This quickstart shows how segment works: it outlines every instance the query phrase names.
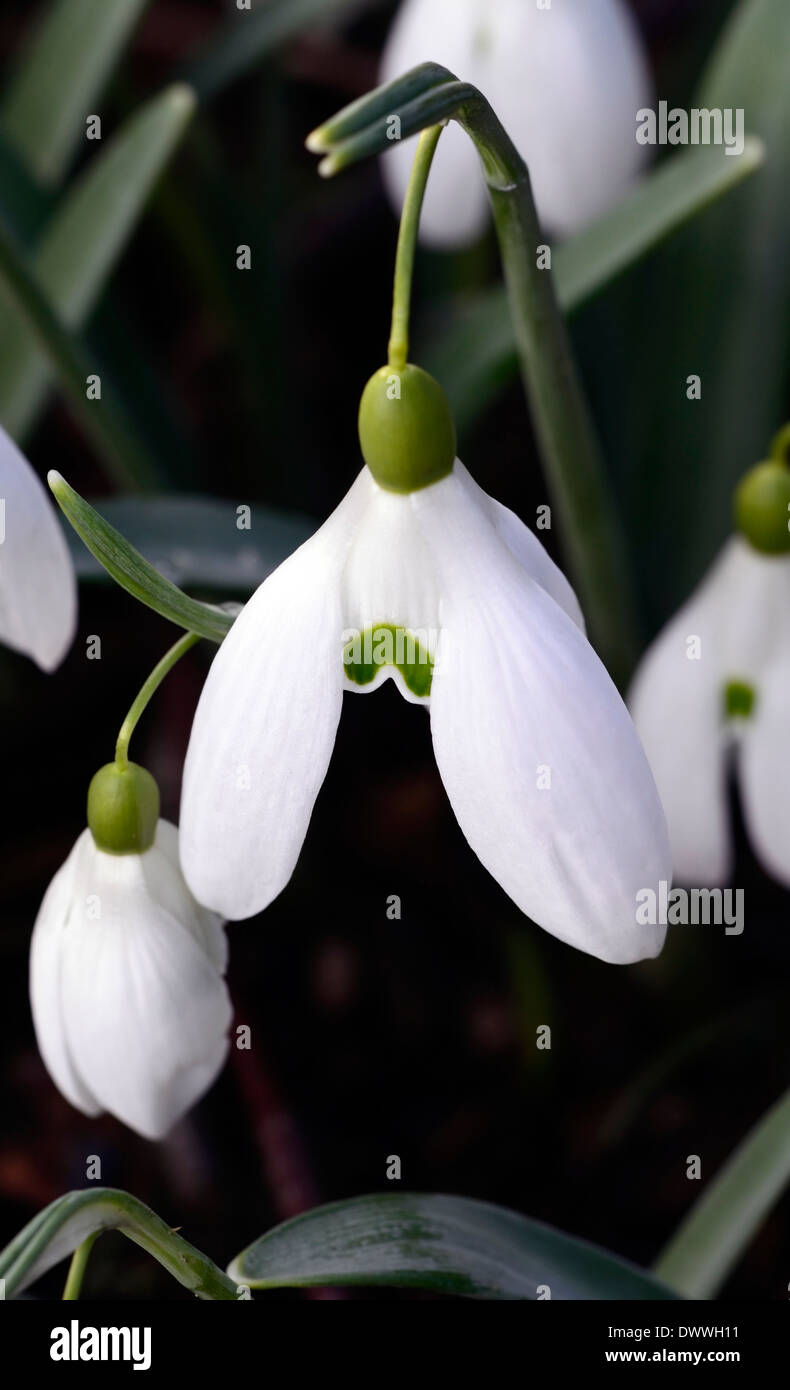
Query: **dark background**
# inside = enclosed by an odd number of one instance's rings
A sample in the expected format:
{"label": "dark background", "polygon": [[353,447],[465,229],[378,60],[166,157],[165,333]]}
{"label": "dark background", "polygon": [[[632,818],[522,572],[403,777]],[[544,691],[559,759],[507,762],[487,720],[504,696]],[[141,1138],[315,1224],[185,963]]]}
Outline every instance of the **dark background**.
{"label": "dark background", "polygon": [[[252,1026],[253,1049],[234,1053],[211,1093],[161,1145],[147,1143],[110,1118],[89,1121],[61,1099],[37,1055],[27,997],[27,955],[32,924],[45,887],[83,827],[87,781],[111,757],[117,728],[140,683],[173,637],[169,626],[112,585],[82,585],[79,635],[64,666],[51,679],[4,649],[0,651],[3,831],[0,846],[0,1244],[57,1194],[85,1184],[87,1155],[101,1155],[103,1184],[130,1189],[221,1264],[273,1223],[316,1203],[385,1188],[387,1155],[400,1155],[406,1187],[457,1193],[505,1204],[646,1264],[656,1256],[702,1187],[685,1179],[687,1155],[699,1154],[706,1181],[787,1084],[788,899],[761,874],[743,843],[735,882],[746,892],[747,928],[740,938],[714,928],[677,928],[660,960],[631,968],[610,967],[565,947],[524,919],[475,859],[455,824],[432,759],[427,718],[387,685],[372,699],[347,698],[333,762],[293,881],[262,918],[230,926],[230,985],[239,1022]],[[167,459],[171,487],[249,502],[326,516],[360,467],[355,420],[360,388],[385,356],[396,225],[371,162],[327,185],[301,143],[308,130],[376,82],[378,57],[393,7],[384,3],[324,32],[310,31],[233,84],[203,110],[167,173],[91,325],[88,338],[111,357],[125,328],[170,401],[180,440]],[[110,124],[167,81],[228,16],[226,4],[157,0],[149,9],[100,108]],[[640,495],[639,460],[614,436],[611,398],[632,388],[606,371],[623,354],[624,307],[656,272],[656,256],[574,320],[574,332],[616,484]],[[513,382],[462,444],[463,459],[481,484],[529,520],[545,497],[520,386]],[[643,0],[633,6],[649,45],[661,95],[689,103],[694,84],[731,3]],[[180,774],[192,715],[210,652],[204,643],[168,679],[137,732],[133,753],[159,779],[165,815],[177,819]],[[99,461],[56,396],[26,448],[39,472],[55,466],[85,495],[109,491]],[[459,257],[421,254],[417,279],[417,331],[429,332],[452,290],[485,284],[498,274],[494,239]],[[787,1298],[790,1204],[778,1205],[726,1288],[726,1297],[768,1300]],[[136,1247],[108,1236],[93,1253],[86,1295],[180,1297],[181,1291]],[[242,241],[254,246],[254,270],[229,292],[188,253],[206,241],[219,264]],[[647,637],[680,597],[649,562],[638,575]],[[29,20],[30,4],[3,0],[0,63],[11,63]],[[634,534],[633,549],[673,562],[673,532]],[[102,661],[85,661],[86,635],[102,635]],[[552,1051],[535,1050],[535,1029],[552,1025]],[[684,565],[698,575],[710,556],[685,553]],[[389,894],[402,898],[402,920],[386,919]],[[633,372],[650,374],[650,357],[632,361]],[[56,1295],[61,1272],[41,1286]]]}

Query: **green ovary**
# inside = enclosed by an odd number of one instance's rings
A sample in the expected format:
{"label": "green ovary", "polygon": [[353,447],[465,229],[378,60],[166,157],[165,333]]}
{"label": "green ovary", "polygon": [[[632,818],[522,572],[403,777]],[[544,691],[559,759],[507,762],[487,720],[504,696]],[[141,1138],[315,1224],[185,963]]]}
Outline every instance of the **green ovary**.
{"label": "green ovary", "polygon": [[729,680],[725,686],[724,693],[725,714],[727,718],[749,718],[753,712],[756,699],[756,690],[746,682],[738,680]]}
{"label": "green ovary", "polygon": [[382,667],[391,666],[399,671],[408,689],[418,698],[428,698],[432,688],[433,662],[426,647],[407,629],[391,624],[379,624],[358,633],[343,647],[343,661],[346,674],[350,681],[361,687],[372,684]]}

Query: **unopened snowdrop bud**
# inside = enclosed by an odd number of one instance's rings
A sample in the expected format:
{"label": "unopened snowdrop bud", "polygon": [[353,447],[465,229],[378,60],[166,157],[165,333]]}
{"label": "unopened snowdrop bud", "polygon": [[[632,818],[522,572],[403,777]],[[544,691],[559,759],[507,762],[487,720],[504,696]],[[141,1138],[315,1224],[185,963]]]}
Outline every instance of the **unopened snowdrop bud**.
{"label": "unopened snowdrop bud", "polygon": [[225,1060],[232,1009],[224,979],[228,947],[222,919],[196,902],[180,873],[177,827],[158,818],[159,794],[154,778],[133,762],[106,765],[92,779],[88,800],[88,825],[48,888],[35,924],[31,946],[30,995],[37,1040],[47,1069],[63,1095],[87,1116],[107,1111],[147,1138],[160,1139],[212,1084]]}
{"label": "unopened snowdrop bud", "polygon": [[150,848],[154,842],[159,814],[160,800],[157,782],[147,770],[135,763],[120,764],[113,762],[102,767],[94,776],[89,786],[87,809],[88,824],[97,847],[105,852],[117,854],[140,853]]}
{"label": "unopened snowdrop bud", "polygon": [[735,521],[737,528],[756,550],[764,554],[777,555],[790,553],[790,469],[776,458],[758,464],[747,472],[736,490],[734,504]]}
{"label": "unopened snowdrop bud", "polygon": [[401,368],[384,366],[372,376],[363,392],[359,413],[359,434],[362,453],[370,471],[379,486],[391,492],[405,494],[430,486],[451,473],[456,455],[456,431],[449,403],[443,389],[435,379],[422,369],[411,363]]}

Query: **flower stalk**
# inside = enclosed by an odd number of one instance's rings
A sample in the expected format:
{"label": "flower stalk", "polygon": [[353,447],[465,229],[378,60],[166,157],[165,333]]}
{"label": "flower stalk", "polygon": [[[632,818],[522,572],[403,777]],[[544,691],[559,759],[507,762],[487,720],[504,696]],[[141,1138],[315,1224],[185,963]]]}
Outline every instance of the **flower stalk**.
{"label": "flower stalk", "polygon": [[119,767],[124,768],[128,765],[128,749],[130,740],[135,728],[152,697],[166,676],[186,652],[200,640],[200,634],[190,632],[176,642],[164,655],[145,681],[128,712],[121,727],[116,744],[115,760]]}
{"label": "flower stalk", "polygon": [[482,93],[437,64],[425,64],[343,111],[308,137],[308,148],[324,155],[319,172],[330,177],[361,159],[387,150],[393,111],[398,113],[402,138],[455,118],[474,142],[480,156],[494,214],[522,372],[551,497],[557,511],[567,556],[594,642],[615,679],[622,681],[631,667],[636,649],[635,623],[623,538],[550,271],[542,268],[538,248],[543,242],[527,167]]}
{"label": "flower stalk", "polygon": [[388,356],[389,365],[395,371],[402,371],[408,362],[410,308],[414,265],[419,229],[420,217],[429,174],[443,126],[439,123],[421,133],[402,214],[396,258],[393,298],[392,323]]}

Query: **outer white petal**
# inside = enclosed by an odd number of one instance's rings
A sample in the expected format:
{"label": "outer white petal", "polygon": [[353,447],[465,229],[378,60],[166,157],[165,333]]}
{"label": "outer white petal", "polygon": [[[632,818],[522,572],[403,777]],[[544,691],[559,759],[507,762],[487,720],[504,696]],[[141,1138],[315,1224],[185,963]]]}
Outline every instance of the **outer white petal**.
{"label": "outer white petal", "polygon": [[724,697],[728,679],[755,680],[766,656],[767,633],[777,630],[779,592],[767,603],[766,587],[775,588],[774,579],[787,584],[787,571],[770,570],[770,564],[738,538],[731,539],[697,591],[659,635],[642,660],[629,693],[629,704],[652,768],[668,820],[676,880],[695,886],[714,886],[728,882],[733,867],[727,793],[727,748],[731,738],[726,725]]}
{"label": "outer white petal", "polygon": [[97,1103],[147,1138],[159,1139],[212,1083],[224,1063],[232,1010],[221,972],[187,924],[171,913],[166,903],[173,896],[172,865],[156,844],[143,855],[110,855],[95,848],[91,838],[84,856],[90,896],[73,899],[62,940],[61,1003],[69,1053],[76,1071]]}
{"label": "outer white petal", "polygon": [[67,545],[53,506],[36,474],[7,433],[0,427],[0,641],[33,658],[44,671],[51,671],[60,663],[73,639],[77,615],[76,581]]}
{"label": "outer white petal", "polygon": [[747,829],[756,855],[768,873],[790,888],[790,660],[786,651],[784,660],[772,668],[758,691],[753,713],[744,726],[738,749],[738,761],[742,806]]}
{"label": "outer white petal", "polygon": [[90,832],[86,830],[50,883],[39,910],[32,934],[29,977],[31,1006],[38,1045],[46,1067],[62,1094],[78,1109],[89,1115],[97,1115],[102,1108],[78,1074],[70,1052],[62,1005],[61,978],[64,947],[67,939],[67,926],[74,901],[85,902],[90,891],[90,871],[92,864]]}
{"label": "outer white petal", "polygon": [[454,471],[474,499],[485,509],[490,520],[510,551],[527,572],[563,609],[581,630],[585,632],[585,622],[576,594],[567,578],[551,558],[538,538],[515,513],[484,492],[474,480],[463,465],[457,459]]}
{"label": "outer white petal", "polygon": [[[385,51],[381,78],[387,82],[421,61],[436,60],[483,91],[528,164],[540,216],[547,228],[565,235],[601,213],[624,192],[646,155],[636,140],[636,112],[651,103],[651,87],[642,44],[630,14],[621,0],[586,0],[541,10],[530,0],[404,0]],[[422,233],[427,243],[449,246],[470,242],[485,226],[485,200],[481,174],[472,143],[454,124],[441,140],[427,192]],[[383,161],[384,176],[397,207],[402,203],[413,153],[412,142],[395,142]]]}
{"label": "outer white petal", "polygon": [[[476,37],[480,10],[479,0],[404,0],[397,14],[382,59],[380,82],[389,82],[424,61],[439,61],[464,80],[479,83]],[[426,244],[444,248],[467,245],[483,234],[488,221],[488,198],[479,159],[470,137],[454,121],[442,135],[426,192],[420,226],[421,240]],[[415,139],[395,141],[380,162],[385,185],[396,211],[401,211],[415,152]]]}
{"label": "outer white petal", "polygon": [[[669,846],[665,822],[651,774],[628,713],[597,656],[575,624],[516,562],[460,481],[452,476],[414,496],[414,505],[443,581],[444,636],[432,688],[431,723],[437,762],[458,822],[479,858],[523,911],[562,940],[611,962],[625,963],[658,953],[663,942],[664,928],[637,924],[638,892],[670,877]],[[540,789],[541,773],[550,770],[551,787]]]}
{"label": "outer white petal", "polygon": [[197,708],[185,765],[180,821],[181,864],[190,889],[199,901],[230,919],[248,918],[268,905],[287,883],[296,865],[315,801],[329,764],[341,708],[343,688],[341,574],[357,526],[376,485],[364,468],[346,497],[327,522],[262,584],[235,622],[213,662]]}

